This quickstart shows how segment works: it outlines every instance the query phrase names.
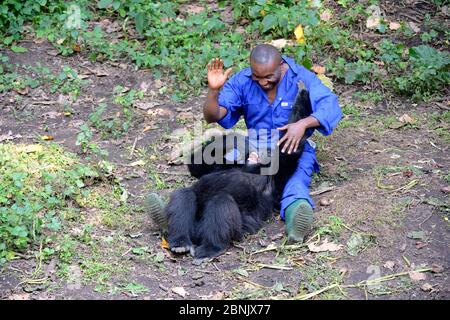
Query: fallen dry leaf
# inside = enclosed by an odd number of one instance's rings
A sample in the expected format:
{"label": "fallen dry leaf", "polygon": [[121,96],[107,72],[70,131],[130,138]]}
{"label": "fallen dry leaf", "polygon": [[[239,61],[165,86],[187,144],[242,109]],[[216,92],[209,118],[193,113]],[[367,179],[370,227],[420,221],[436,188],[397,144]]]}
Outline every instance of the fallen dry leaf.
{"label": "fallen dry leaf", "polygon": [[169,110],[170,109],[158,108],[154,108],[156,109],[148,110],[147,113],[148,115],[155,116],[173,116],[173,111]]}
{"label": "fallen dry leaf", "polygon": [[81,48],[79,44],[73,44],[72,47],[73,51],[76,52],[80,52],[81,50]]}
{"label": "fallen dry leaf", "polygon": [[184,121],[188,120],[192,121],[194,120],[194,116],[192,112],[182,112],[177,115],[177,119]]}
{"label": "fallen dry leaf", "polygon": [[409,22],[408,24],[411,29],[416,33],[419,33],[421,29],[420,28],[417,24],[413,22]]}
{"label": "fallen dry leaf", "polygon": [[57,50],[51,50],[47,51],[47,54],[53,56],[57,56],[59,53],[59,51]]}
{"label": "fallen dry leaf", "polygon": [[320,20],[327,22],[328,21],[331,19],[331,11],[327,9],[328,10],[326,10],[320,14]]}
{"label": "fallen dry leaf", "polygon": [[433,264],[431,270],[434,273],[442,273],[444,270],[443,266],[435,264]]}
{"label": "fallen dry leaf", "polygon": [[414,123],[414,119],[412,118],[407,114],[404,114],[398,118],[399,121],[403,123],[409,124],[413,124]]}
{"label": "fallen dry leaf", "polygon": [[271,45],[279,49],[283,49],[284,47],[288,45],[292,46],[293,44],[294,43],[290,40],[284,39],[277,39],[266,43],[270,45]]}
{"label": "fallen dry leaf", "polygon": [[324,74],[326,70],[325,67],[318,65],[312,65],[314,66],[310,69],[313,71],[317,74]]}
{"label": "fallen dry leaf", "polygon": [[15,91],[21,95],[27,95],[29,93],[30,89],[27,85],[25,88],[21,89],[16,89]]}
{"label": "fallen dry leaf", "polygon": [[212,295],[211,300],[222,300],[224,298],[225,294],[224,292],[220,291]]}
{"label": "fallen dry leaf", "polygon": [[421,249],[425,247],[426,245],[427,247],[427,243],[426,242],[418,241],[417,243],[416,241],[416,246],[414,246],[418,249]]}
{"label": "fallen dry leaf", "polygon": [[101,69],[97,68],[92,70],[90,69],[89,69],[95,76],[100,77],[105,77],[109,76],[109,73]]}
{"label": "fallen dry leaf", "polygon": [[406,170],[402,171],[403,176],[408,178],[412,176],[413,176],[413,171],[411,170]]}
{"label": "fallen dry leaf", "polygon": [[136,161],[130,164],[129,166],[133,167],[138,166],[143,166],[147,163],[146,162],[142,160],[137,160],[139,161]]}
{"label": "fallen dry leaf", "polygon": [[409,275],[411,280],[415,282],[422,281],[422,280],[426,280],[426,275],[427,274],[414,271],[412,271],[408,272]]}
{"label": "fallen dry leaf", "polygon": [[395,265],[395,262],[393,261],[386,261],[386,264],[385,262],[384,267],[392,271]]}
{"label": "fallen dry leaf", "polygon": [[445,186],[447,187],[442,187],[441,190],[441,192],[446,193],[450,193],[450,186]]}
{"label": "fallen dry leaf", "polygon": [[163,87],[164,85],[164,84],[160,79],[156,79],[154,82],[155,89],[156,88],[158,89]]}
{"label": "fallen dry leaf", "polygon": [[338,245],[332,242],[328,243],[328,239],[325,239],[323,243],[321,245],[317,246],[316,245],[312,243],[308,245],[308,247],[309,251],[314,252],[333,251],[341,250],[343,246],[343,245],[340,244]]}
{"label": "fallen dry leaf", "polygon": [[380,25],[382,13],[380,7],[376,5],[370,5],[366,10],[369,16],[366,21],[366,27],[369,29],[376,29]]}
{"label": "fallen dry leaf", "polygon": [[400,28],[401,27],[400,23],[392,21],[389,24],[389,28],[390,30],[394,30],[394,31]]}
{"label": "fallen dry leaf", "polygon": [[191,14],[197,14],[202,12],[206,9],[202,6],[198,6],[194,4],[189,4],[180,8],[180,11],[184,11],[182,10],[184,9],[186,13]]}
{"label": "fallen dry leaf", "polygon": [[158,125],[157,127],[154,123],[153,125],[147,126],[143,129],[142,133],[145,133],[151,130],[153,130],[158,129]]}
{"label": "fallen dry leaf", "polygon": [[28,300],[30,295],[29,293],[24,293],[22,294],[14,294],[8,297],[9,300]]}
{"label": "fallen dry leaf", "polygon": [[170,290],[175,293],[184,298],[188,293],[187,292],[183,287],[175,287]]}
{"label": "fallen dry leaf", "polygon": [[381,18],[377,16],[370,16],[366,21],[366,27],[369,29],[376,29],[379,25],[381,21]]}
{"label": "fallen dry leaf", "polygon": [[49,141],[54,140],[54,137],[49,135],[44,135],[40,137],[42,138],[41,139],[45,141]]}
{"label": "fallen dry leaf", "polygon": [[47,112],[43,114],[42,115],[43,118],[54,119],[55,119],[61,115],[61,113],[59,112],[54,111],[50,111],[48,112]]}
{"label": "fallen dry leaf", "polygon": [[43,151],[43,147],[44,146],[35,144],[36,145],[28,145],[20,148],[19,150],[26,153],[42,152]]}
{"label": "fallen dry leaf", "polygon": [[22,136],[20,134],[12,136],[12,131],[10,131],[6,134],[0,135],[0,143],[7,140],[12,140],[17,138],[21,138]]}
{"label": "fallen dry leaf", "polygon": [[348,273],[348,269],[346,268],[341,268],[339,271],[340,275],[343,276],[347,274]]}
{"label": "fallen dry leaf", "polygon": [[430,284],[428,283],[426,283],[422,285],[421,288],[423,291],[428,292],[432,290],[433,288],[434,287]]}
{"label": "fallen dry leaf", "polygon": [[170,248],[170,247],[167,241],[164,237],[162,237],[161,246],[164,250],[165,249],[169,250]]}

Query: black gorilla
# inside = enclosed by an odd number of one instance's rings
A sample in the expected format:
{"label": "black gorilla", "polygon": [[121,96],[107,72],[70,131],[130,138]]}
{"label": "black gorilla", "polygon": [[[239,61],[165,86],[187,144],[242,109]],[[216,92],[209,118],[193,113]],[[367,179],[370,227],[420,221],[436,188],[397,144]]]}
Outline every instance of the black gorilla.
{"label": "black gorilla", "polygon": [[[191,163],[188,167],[192,175],[200,179],[190,187],[179,189],[173,192],[165,209],[168,224],[167,239],[171,250],[178,253],[190,251],[195,258],[213,257],[219,254],[229,246],[231,242],[241,240],[243,235],[255,233],[259,230],[263,222],[268,219],[273,211],[274,206],[278,204],[285,184],[295,171],[307,137],[305,136],[301,141],[297,150],[289,155],[275,150],[275,156],[268,155],[270,162],[264,160],[259,163],[251,163],[247,161],[243,164],[221,158],[222,163],[202,164]],[[299,90],[290,116],[289,123],[295,122],[312,114],[310,99],[303,82],[299,82]],[[228,151],[231,146],[236,148],[236,140],[232,139],[232,145],[225,144],[231,140],[223,136],[203,145],[201,149],[191,155],[192,161],[198,152],[203,153],[207,147],[218,143],[221,148],[215,150]],[[279,170],[268,175],[261,175],[263,169],[274,164],[273,161],[279,161],[278,166]],[[243,154],[247,160],[249,153],[248,142],[245,141]]]}

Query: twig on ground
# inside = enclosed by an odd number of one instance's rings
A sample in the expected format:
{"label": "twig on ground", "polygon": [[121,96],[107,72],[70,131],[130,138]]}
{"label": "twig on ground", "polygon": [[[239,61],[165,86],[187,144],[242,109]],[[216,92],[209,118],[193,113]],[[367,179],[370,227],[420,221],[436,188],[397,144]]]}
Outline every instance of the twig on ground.
{"label": "twig on ground", "polygon": [[[344,288],[359,288],[363,287],[365,289],[367,286],[379,284],[381,282],[392,280],[397,277],[404,276],[409,274],[409,272],[403,272],[395,274],[388,275],[374,279],[361,281],[355,284],[345,285],[339,285],[337,282],[321,289],[308,294],[300,295],[294,297],[294,299],[303,300],[309,299],[322,293],[337,287],[341,290]],[[429,268],[415,270],[415,272],[428,272],[432,270]],[[367,291],[366,293],[366,300],[367,298]]]}
{"label": "twig on ground", "polygon": [[133,144],[130,154],[129,158],[131,159],[132,158],[135,151],[136,146],[138,139],[138,137],[136,137]]}
{"label": "twig on ground", "polygon": [[176,172],[160,171],[155,172],[159,174],[176,175],[189,176],[191,175],[187,172]]}
{"label": "twig on ground", "polygon": [[260,263],[256,265],[258,266],[258,267],[271,269],[282,270],[293,270],[293,268],[291,267],[279,266],[273,265],[269,265]]}
{"label": "twig on ground", "polygon": [[310,195],[317,195],[331,191],[337,188],[334,186],[330,187],[328,187],[318,190],[311,192],[310,191]]}
{"label": "twig on ground", "polygon": [[251,281],[243,277],[239,276],[237,276],[238,279],[248,283],[254,286],[265,289],[270,289],[270,288],[257,283]]}

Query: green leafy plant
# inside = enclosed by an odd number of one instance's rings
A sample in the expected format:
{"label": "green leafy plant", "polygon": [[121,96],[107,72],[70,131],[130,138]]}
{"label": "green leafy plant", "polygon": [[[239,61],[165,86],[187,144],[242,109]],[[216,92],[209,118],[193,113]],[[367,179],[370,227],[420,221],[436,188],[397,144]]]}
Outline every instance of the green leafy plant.
{"label": "green leafy plant", "polygon": [[22,145],[0,144],[0,261],[4,262],[14,257],[15,253],[27,249],[29,244],[38,242],[41,238],[41,232],[47,229],[50,233],[57,232],[61,229],[61,218],[56,212],[63,211],[68,201],[73,200],[76,195],[81,193],[87,179],[98,177],[98,172],[84,165],[78,164],[73,156],[65,153],[61,148],[54,145],[45,148],[39,145]]}
{"label": "green leafy plant", "polygon": [[414,47],[409,49],[409,71],[405,77],[397,77],[395,83],[399,92],[406,94],[412,94],[413,99],[429,99],[434,92],[439,92],[450,84],[450,54],[447,52],[442,52],[426,45],[420,45],[422,46]]}

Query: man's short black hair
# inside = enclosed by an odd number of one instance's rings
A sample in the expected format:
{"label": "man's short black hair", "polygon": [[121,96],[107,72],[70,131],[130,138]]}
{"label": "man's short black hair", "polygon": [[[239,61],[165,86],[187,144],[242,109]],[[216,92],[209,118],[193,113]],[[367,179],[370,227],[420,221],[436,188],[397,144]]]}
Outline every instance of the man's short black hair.
{"label": "man's short black hair", "polygon": [[281,61],[281,55],[279,51],[274,46],[267,44],[260,44],[256,46],[255,46],[251,52],[250,57],[250,61],[259,64],[265,64],[270,63],[274,61],[278,63],[279,62]]}

